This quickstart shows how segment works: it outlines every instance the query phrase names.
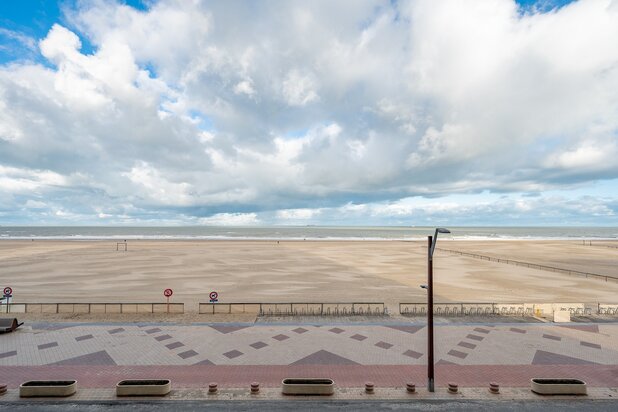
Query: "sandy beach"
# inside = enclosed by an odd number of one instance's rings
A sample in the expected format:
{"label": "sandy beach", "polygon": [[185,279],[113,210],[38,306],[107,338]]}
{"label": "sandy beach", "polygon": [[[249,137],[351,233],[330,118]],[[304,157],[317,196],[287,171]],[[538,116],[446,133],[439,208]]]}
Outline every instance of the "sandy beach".
{"label": "sandy beach", "polygon": [[[425,302],[424,291],[418,287],[426,282],[426,242],[378,241],[228,241],[128,241],[128,251],[116,251],[115,241],[7,241],[0,242],[0,284],[14,288],[14,302],[164,302],[163,289],[174,289],[173,302],[185,302],[189,311],[200,302],[208,301],[208,292],[217,290],[220,302],[281,302],[376,301],[395,306],[398,302]],[[613,302],[618,300],[618,282],[593,279],[486,261],[436,250],[434,267],[436,302]],[[618,249],[585,246],[575,241],[454,241],[446,239],[440,242],[439,247],[501,257],[618,277]]]}

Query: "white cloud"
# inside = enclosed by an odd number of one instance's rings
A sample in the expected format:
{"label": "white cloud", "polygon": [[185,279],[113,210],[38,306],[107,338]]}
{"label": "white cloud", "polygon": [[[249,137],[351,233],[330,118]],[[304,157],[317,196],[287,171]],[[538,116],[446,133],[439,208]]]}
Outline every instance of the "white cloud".
{"label": "white cloud", "polygon": [[276,213],[276,218],[284,220],[308,220],[313,218],[317,216],[321,213],[320,209],[287,209],[283,210],[278,210]]}
{"label": "white cloud", "polygon": [[249,96],[253,96],[255,93],[252,83],[250,80],[243,80],[235,85],[234,88],[234,93],[239,94],[245,94]]}
{"label": "white cloud", "polygon": [[65,186],[69,184],[69,179],[57,173],[47,170],[33,170],[18,168],[8,167],[0,165],[0,191],[5,191],[11,193],[27,193],[43,189],[49,190],[59,186]]}
{"label": "white cloud", "polygon": [[302,74],[297,70],[291,70],[283,81],[282,86],[283,95],[289,105],[294,106],[302,106],[320,99],[316,91],[315,92],[316,82],[313,75],[307,74]]}
{"label": "white cloud", "polygon": [[582,145],[574,149],[552,155],[547,161],[547,166],[552,167],[573,170],[605,169],[615,167],[615,163],[618,156],[618,148],[615,143],[595,144],[592,142],[583,142]]}
{"label": "white cloud", "polygon": [[198,223],[204,225],[227,226],[249,226],[256,225],[260,223],[260,221],[255,213],[219,213],[210,217],[202,218],[198,219]]}
{"label": "white cloud", "polygon": [[130,179],[138,190],[138,194],[151,201],[157,204],[170,205],[179,205],[184,206],[192,203],[192,198],[190,195],[191,185],[185,182],[172,182],[166,179],[164,175],[158,170],[145,162],[140,162],[131,168],[130,172],[122,174]]}
{"label": "white cloud", "polygon": [[[386,2],[364,1],[263,3],[257,8],[242,3],[166,0],[152,1],[144,12],[112,1],[81,1],[37,43],[46,65],[22,59],[0,66],[0,210],[22,207],[29,199],[68,213],[129,221],[193,221],[220,211],[255,210],[260,221],[281,219],[318,220],[347,216],[380,219],[457,213],[456,209],[473,207],[435,199],[427,208],[400,199],[483,192],[512,193],[578,187],[597,181],[618,179],[616,134],[618,123],[618,7],[607,0],[581,0],[550,12],[528,11],[523,14],[511,0]],[[508,215],[541,211],[526,199],[509,199]],[[91,54],[81,51],[86,42],[93,46]],[[324,210],[341,210],[329,216]],[[18,35],[2,31],[3,37]]]}

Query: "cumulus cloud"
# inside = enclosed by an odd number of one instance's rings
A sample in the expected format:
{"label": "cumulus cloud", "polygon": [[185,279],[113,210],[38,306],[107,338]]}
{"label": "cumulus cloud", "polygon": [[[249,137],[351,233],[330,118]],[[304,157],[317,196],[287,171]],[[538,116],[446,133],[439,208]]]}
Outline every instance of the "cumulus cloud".
{"label": "cumulus cloud", "polygon": [[290,209],[280,210],[276,212],[276,218],[282,222],[300,220],[308,220],[320,215],[321,211],[320,209],[308,209]]}
{"label": "cumulus cloud", "polygon": [[[114,222],[175,222],[212,224],[249,224],[281,222],[333,222],[360,215],[365,222],[408,221],[414,217],[453,216],[471,206],[449,201],[448,195],[483,193],[520,193],[575,188],[618,179],[618,146],[618,7],[615,0],[580,0],[561,7],[520,7],[513,0],[381,2],[372,0],[329,2],[263,2],[258,6],[242,3],[169,0],[152,1],[144,11],[113,1],[86,0],[66,9],[63,23],[54,24],[39,42],[2,29],[0,35],[38,50],[46,65],[17,59],[0,67],[0,213],[21,209],[22,222],[68,219]],[[536,213],[539,223],[546,217],[532,200],[511,197],[490,207],[516,219],[518,213]],[[612,201],[604,199],[594,213],[611,219]],[[421,214],[418,208],[425,200],[447,195]],[[568,196],[556,201],[574,216],[580,212],[566,206]],[[92,46],[92,53],[81,50],[85,42]]]}
{"label": "cumulus cloud", "polygon": [[260,223],[260,221],[255,213],[219,213],[212,216],[205,218],[200,218],[198,221],[199,224],[207,225],[222,226],[249,226],[256,225]]}

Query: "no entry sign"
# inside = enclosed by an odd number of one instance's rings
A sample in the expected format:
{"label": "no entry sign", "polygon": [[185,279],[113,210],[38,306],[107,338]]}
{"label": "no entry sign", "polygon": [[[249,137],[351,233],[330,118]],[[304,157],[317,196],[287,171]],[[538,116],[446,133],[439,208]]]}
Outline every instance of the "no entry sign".
{"label": "no entry sign", "polygon": [[8,287],[5,287],[3,290],[3,295],[5,299],[6,297],[6,313],[9,313],[9,303],[10,299],[12,296],[12,288]]}
{"label": "no entry sign", "polygon": [[173,290],[169,288],[168,288],[164,290],[164,295],[165,297],[169,297],[173,295]]}

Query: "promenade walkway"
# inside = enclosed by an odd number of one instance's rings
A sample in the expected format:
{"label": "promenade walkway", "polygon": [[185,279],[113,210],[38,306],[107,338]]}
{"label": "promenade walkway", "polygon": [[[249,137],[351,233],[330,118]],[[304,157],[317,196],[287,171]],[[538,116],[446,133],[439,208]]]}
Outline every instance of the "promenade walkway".
{"label": "promenade walkway", "polygon": [[[426,328],[420,323],[389,323],[301,324],[135,324],[33,323],[13,333],[0,336],[0,381],[15,389],[25,380],[59,378],[78,379],[82,388],[111,388],[119,380],[132,377],[163,376],[173,379],[176,388],[203,388],[208,382],[217,381],[221,387],[247,387],[251,381],[259,381],[263,387],[277,387],[284,376],[330,376],[342,387],[358,387],[371,379],[377,386],[402,387],[408,380],[424,387],[426,372]],[[486,386],[489,381],[498,381],[502,386],[527,387],[531,377],[571,376],[585,379],[591,387],[618,387],[618,323],[578,324],[561,325],[542,323],[436,325],[436,377],[438,386],[445,386],[447,381],[457,381],[461,386],[476,387]]]}

